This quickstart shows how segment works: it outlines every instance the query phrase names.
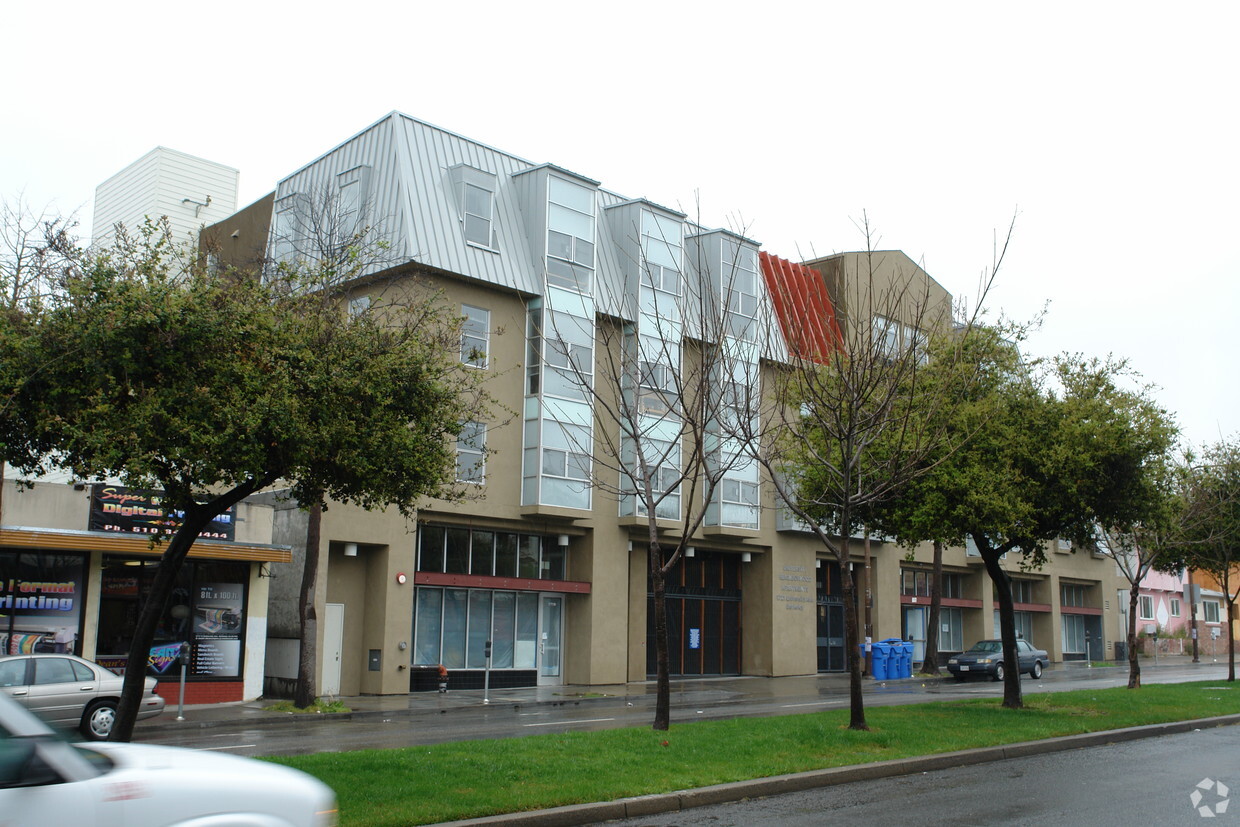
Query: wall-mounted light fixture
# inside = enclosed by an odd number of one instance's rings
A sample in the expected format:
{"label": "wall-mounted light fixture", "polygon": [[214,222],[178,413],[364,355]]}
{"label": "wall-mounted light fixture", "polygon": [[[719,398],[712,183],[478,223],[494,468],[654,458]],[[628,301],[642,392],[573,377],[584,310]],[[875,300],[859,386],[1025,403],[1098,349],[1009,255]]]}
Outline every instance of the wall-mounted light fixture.
{"label": "wall-mounted light fixture", "polygon": [[822,566],[822,560],[820,559],[816,559],[815,562],[815,568],[819,570]]}
{"label": "wall-mounted light fixture", "polygon": [[685,550],[684,556],[687,558],[691,558],[695,557],[696,551],[695,547],[691,546],[687,546]]}
{"label": "wall-mounted light fixture", "polygon": [[395,578],[398,585],[404,585],[407,581],[407,577],[405,573],[401,572],[397,573]]}
{"label": "wall-mounted light fixture", "polygon": [[347,557],[358,557],[358,544],[354,542],[348,542],[344,544],[343,554]]}
{"label": "wall-mounted light fixture", "polygon": [[741,562],[747,563],[752,561],[752,554],[749,552],[741,552]]}
{"label": "wall-mounted light fixture", "polygon": [[566,534],[560,534],[557,538],[557,543],[559,547],[564,548],[568,548],[570,541],[570,537]]}

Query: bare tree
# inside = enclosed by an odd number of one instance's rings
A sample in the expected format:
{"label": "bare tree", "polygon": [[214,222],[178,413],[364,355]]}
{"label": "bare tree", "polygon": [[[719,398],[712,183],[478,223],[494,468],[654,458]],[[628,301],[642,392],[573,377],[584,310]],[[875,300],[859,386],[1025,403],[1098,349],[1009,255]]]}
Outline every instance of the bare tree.
{"label": "bare tree", "polygon": [[[54,289],[54,275],[60,262],[59,250],[76,224],[72,218],[63,217],[49,205],[39,208],[31,206],[22,192],[14,196],[0,198],[0,310],[8,314],[37,314]],[[3,515],[3,489],[6,476],[6,466],[0,462],[0,515]]]}
{"label": "bare tree", "polygon": [[717,493],[725,478],[747,462],[744,450],[731,444],[722,423],[737,415],[738,365],[755,344],[744,339],[756,330],[757,304],[739,298],[756,296],[758,281],[756,245],[737,234],[719,231],[719,245],[712,253],[692,242],[693,252],[683,257],[682,221],[643,212],[642,226],[634,228],[635,255],[623,267],[631,280],[618,296],[602,297],[598,312],[543,311],[532,345],[531,363],[542,372],[542,382],[563,382],[566,375],[593,412],[594,432],[589,440],[566,431],[574,445],[578,472],[599,493],[619,501],[622,513],[640,521],[652,601],[657,691],[654,730],[667,730],[670,722],[670,677],[666,577],[683,559],[697,532],[718,508]]}
{"label": "bare tree", "polygon": [[[866,729],[862,694],[856,593],[850,537],[864,532],[866,516],[951,450],[944,414],[956,392],[950,382],[924,380],[932,336],[939,336],[938,359],[951,362],[970,326],[953,331],[950,306],[937,300],[930,280],[920,268],[884,276],[884,254],[875,250],[868,219],[862,222],[867,245],[854,270],[830,286],[838,324],[834,342],[814,332],[823,319],[783,313],[781,339],[788,347],[782,362],[766,372],[762,413],[741,436],[772,481],[779,499],[823,544],[839,565],[845,612],[845,640],[850,677],[850,729]],[[998,272],[1012,228],[982,281],[978,307]],[[795,306],[795,296],[775,296],[774,301]]]}

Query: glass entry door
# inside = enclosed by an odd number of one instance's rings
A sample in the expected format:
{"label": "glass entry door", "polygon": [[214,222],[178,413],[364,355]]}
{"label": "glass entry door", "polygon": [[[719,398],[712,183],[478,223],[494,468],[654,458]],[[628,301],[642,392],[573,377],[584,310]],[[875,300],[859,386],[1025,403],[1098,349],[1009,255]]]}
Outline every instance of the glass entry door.
{"label": "glass entry door", "polygon": [[563,597],[542,595],[541,599],[538,650],[538,685],[562,685],[562,664]]}
{"label": "glass entry door", "polygon": [[912,658],[913,662],[919,663],[925,660],[925,649],[927,638],[927,628],[926,628],[928,609],[923,607],[904,606],[902,638],[907,641],[912,641],[914,648]]}

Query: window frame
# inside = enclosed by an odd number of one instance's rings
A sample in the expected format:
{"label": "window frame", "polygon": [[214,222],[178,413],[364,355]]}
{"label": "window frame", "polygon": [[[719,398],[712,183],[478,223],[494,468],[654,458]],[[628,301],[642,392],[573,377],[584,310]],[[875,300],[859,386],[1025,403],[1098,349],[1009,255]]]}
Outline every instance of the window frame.
{"label": "window frame", "polygon": [[[461,198],[461,223],[463,236],[468,245],[479,247],[489,250],[495,250],[494,233],[495,191],[473,182],[463,180]],[[471,209],[470,202],[470,195],[471,189],[484,194],[487,202],[486,206],[487,212],[485,216]],[[481,241],[470,236],[470,221],[471,217],[483,223],[485,231],[485,240]]]}
{"label": "window frame", "polygon": [[[481,370],[489,370],[490,360],[490,310],[462,303],[461,308],[462,322],[460,355],[462,364]],[[480,320],[471,315],[470,310],[482,314]],[[482,347],[472,344],[480,341]],[[481,324],[481,331],[477,329],[477,324]],[[473,356],[478,352],[481,356]]]}
{"label": "window frame", "polygon": [[1152,595],[1138,595],[1138,616],[1140,620],[1154,620],[1154,601]]}
{"label": "window frame", "polygon": [[[485,484],[486,466],[486,442],[487,424],[471,421],[462,423],[462,431],[457,435],[456,452],[456,481],[461,483],[481,485]],[[478,457],[472,464],[466,467],[462,465],[462,460],[472,456]]]}
{"label": "window frame", "polygon": [[[1201,602],[1203,622],[1207,623],[1218,624],[1222,622],[1221,604],[1218,600],[1203,598]],[[1211,612],[1207,611],[1207,607],[1213,607],[1213,620],[1210,617]]]}

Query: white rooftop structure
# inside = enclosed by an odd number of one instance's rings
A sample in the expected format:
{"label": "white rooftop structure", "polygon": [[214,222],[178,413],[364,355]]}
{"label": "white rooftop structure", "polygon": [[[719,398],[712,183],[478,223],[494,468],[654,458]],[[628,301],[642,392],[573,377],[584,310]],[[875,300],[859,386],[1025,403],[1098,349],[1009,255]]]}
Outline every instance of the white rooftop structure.
{"label": "white rooftop structure", "polygon": [[121,223],[128,229],[136,229],[148,217],[154,220],[167,215],[176,240],[196,243],[199,230],[204,226],[221,220],[236,212],[239,173],[237,169],[164,147],[157,147],[99,185],[96,190],[91,242],[98,244],[112,235],[116,224]]}

